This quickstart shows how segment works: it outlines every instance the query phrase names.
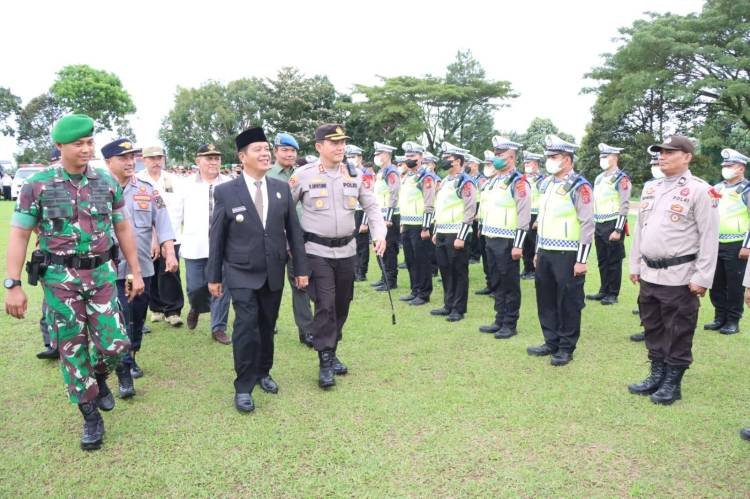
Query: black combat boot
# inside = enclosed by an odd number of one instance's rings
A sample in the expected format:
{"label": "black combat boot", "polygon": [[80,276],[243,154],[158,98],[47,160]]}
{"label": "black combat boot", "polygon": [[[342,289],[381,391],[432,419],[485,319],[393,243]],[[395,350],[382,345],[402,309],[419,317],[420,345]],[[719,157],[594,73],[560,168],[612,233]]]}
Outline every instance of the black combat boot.
{"label": "black combat boot", "polygon": [[726,321],[724,319],[716,317],[712,322],[705,324],[704,325],[704,330],[709,330],[716,331],[720,330]]}
{"label": "black combat boot", "polygon": [[321,388],[328,388],[335,385],[335,379],[333,365],[333,360],[335,356],[333,350],[326,350],[318,352],[319,360],[319,379],[318,383]]}
{"label": "black combat boot", "polygon": [[664,380],[660,388],[650,396],[651,401],[656,404],[669,405],[676,401],[681,399],[681,381],[684,373],[687,368],[683,367],[667,366]]}
{"label": "black combat boot", "polygon": [[750,441],[750,428],[743,428],[742,430],[741,428],[740,434],[741,438],[745,440]]}
{"label": "black combat boot", "polygon": [[641,333],[637,333],[633,334],[629,337],[631,341],[636,342],[640,342],[645,340],[645,332],[639,332]]}
{"label": "black combat boot", "polygon": [[665,376],[666,366],[663,361],[657,360],[651,360],[651,371],[648,377],[644,379],[641,383],[627,385],[630,393],[642,395],[649,395],[654,393],[660,388]]}
{"label": "black combat boot", "polygon": [[81,442],[81,450],[96,450],[100,448],[103,440],[104,430],[104,426],[103,419],[94,402],[90,402],[77,405],[83,415],[84,421]]}
{"label": "black combat boot", "polygon": [[335,375],[345,375],[348,373],[348,369],[346,365],[342,363],[336,354],[336,349],[333,352],[333,359],[332,364],[333,370]]}
{"label": "black combat boot", "polygon": [[116,372],[118,379],[120,397],[124,399],[129,398],[135,395],[135,391],[133,379],[130,370],[130,368],[122,363],[118,363],[116,370]]}
{"label": "black combat boot", "polygon": [[135,352],[131,352],[132,361],[132,365],[130,371],[132,378],[134,379],[138,378],[143,377],[144,374],[143,371],[137,363],[136,360],[136,356]]}
{"label": "black combat boot", "polygon": [[95,373],[95,377],[98,385],[98,393],[96,401],[98,408],[104,411],[111,411],[115,406],[115,398],[106,382],[109,373],[105,372],[103,373]]}

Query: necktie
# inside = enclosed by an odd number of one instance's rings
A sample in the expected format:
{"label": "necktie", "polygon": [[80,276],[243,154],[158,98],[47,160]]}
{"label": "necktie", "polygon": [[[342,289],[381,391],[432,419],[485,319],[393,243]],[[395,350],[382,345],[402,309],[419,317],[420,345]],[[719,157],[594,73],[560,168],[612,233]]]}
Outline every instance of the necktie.
{"label": "necktie", "polygon": [[263,209],[264,211],[263,202],[263,198],[261,188],[262,183],[263,182],[259,181],[254,182],[256,189],[254,200],[254,204],[259,217],[263,225],[265,225],[263,219]]}
{"label": "necktie", "polygon": [[214,206],[213,193],[213,184],[209,184],[209,221],[211,220]]}

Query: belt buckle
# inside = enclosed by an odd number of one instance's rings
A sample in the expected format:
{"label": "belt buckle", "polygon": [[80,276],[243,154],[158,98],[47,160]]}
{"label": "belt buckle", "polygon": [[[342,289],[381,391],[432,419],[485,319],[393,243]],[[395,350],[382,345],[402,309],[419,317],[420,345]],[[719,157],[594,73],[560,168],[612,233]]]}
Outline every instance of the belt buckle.
{"label": "belt buckle", "polygon": [[92,268],[95,258],[96,257],[86,256],[76,256],[76,258],[78,262],[78,268],[81,269],[88,270]]}

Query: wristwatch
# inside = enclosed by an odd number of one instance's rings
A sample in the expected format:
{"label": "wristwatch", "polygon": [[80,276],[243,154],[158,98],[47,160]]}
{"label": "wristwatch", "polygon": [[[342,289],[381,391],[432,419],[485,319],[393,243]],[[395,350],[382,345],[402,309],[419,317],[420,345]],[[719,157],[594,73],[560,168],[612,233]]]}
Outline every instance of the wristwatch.
{"label": "wristwatch", "polygon": [[4,287],[9,290],[17,286],[21,286],[22,282],[21,280],[16,279],[6,278],[4,281]]}

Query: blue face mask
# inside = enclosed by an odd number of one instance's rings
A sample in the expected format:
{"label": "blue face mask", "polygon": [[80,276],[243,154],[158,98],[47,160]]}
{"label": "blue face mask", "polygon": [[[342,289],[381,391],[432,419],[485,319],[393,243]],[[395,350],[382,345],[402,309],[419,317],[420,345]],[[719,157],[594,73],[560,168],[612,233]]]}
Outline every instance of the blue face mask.
{"label": "blue face mask", "polygon": [[506,165],[507,163],[505,159],[496,157],[497,158],[494,158],[492,162],[495,169],[499,170],[503,169]]}

